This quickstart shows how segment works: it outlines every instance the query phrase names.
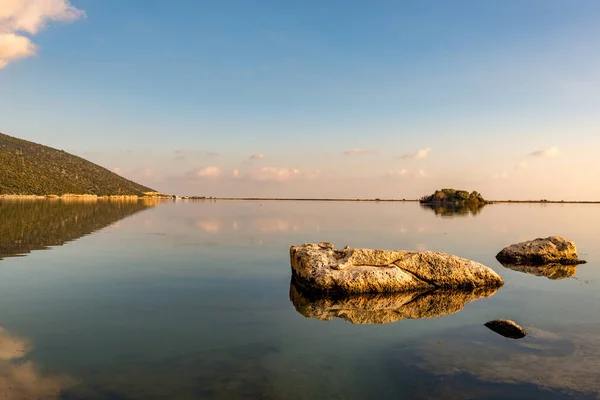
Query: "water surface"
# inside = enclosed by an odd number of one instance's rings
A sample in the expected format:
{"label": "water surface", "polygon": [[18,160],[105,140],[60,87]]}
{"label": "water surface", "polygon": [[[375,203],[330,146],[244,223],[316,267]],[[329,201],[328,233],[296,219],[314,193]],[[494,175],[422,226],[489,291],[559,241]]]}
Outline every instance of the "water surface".
{"label": "water surface", "polygon": [[[600,206],[568,204],[493,204],[474,212],[436,212],[413,203],[217,201],[146,203],[20,201],[0,201],[0,394],[8,398],[81,399],[214,399],[416,398],[559,398],[596,399],[600,394],[600,278],[597,228],[600,224]],[[460,295],[438,293],[427,297],[371,297],[344,299],[314,298],[296,290],[290,281],[289,245],[328,240],[340,246],[446,251],[493,267],[506,281],[497,292]],[[502,247],[515,242],[557,234],[575,240],[587,264],[549,273],[505,268],[493,258]],[[531,332],[521,341],[503,338],[482,325],[495,318],[510,318]]]}

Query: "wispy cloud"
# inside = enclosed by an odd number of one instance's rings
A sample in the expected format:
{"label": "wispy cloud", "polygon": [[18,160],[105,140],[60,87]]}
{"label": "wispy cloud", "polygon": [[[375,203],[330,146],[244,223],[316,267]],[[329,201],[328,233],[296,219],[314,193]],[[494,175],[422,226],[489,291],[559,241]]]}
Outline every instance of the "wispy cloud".
{"label": "wispy cloud", "polygon": [[257,153],[259,154],[254,154],[249,157],[250,160],[260,160],[265,158],[265,155],[261,153]]}
{"label": "wispy cloud", "polygon": [[422,169],[418,171],[416,175],[419,177],[425,178],[429,176],[429,174]]}
{"label": "wispy cloud", "polygon": [[518,163],[517,163],[516,167],[519,169],[524,169],[528,168],[529,164],[527,162],[523,161],[522,161]]}
{"label": "wispy cloud", "polygon": [[85,16],[84,12],[74,7],[66,0],[1,0],[0,5],[0,68],[4,67],[11,61],[36,55],[37,47],[26,34],[31,36],[37,34],[50,21],[72,22]]}
{"label": "wispy cloud", "polygon": [[405,169],[401,169],[399,170],[389,170],[387,173],[387,175],[392,176],[406,176],[409,172],[409,171]]}
{"label": "wispy cloud", "polygon": [[215,157],[219,155],[219,153],[211,151],[199,150],[195,150],[177,149],[173,152],[175,160],[185,160],[190,158],[211,157]]}
{"label": "wispy cloud", "polygon": [[371,149],[353,148],[355,149],[349,149],[344,151],[343,154],[346,155],[366,155],[378,153],[375,150]]}
{"label": "wispy cloud", "polygon": [[321,173],[318,171],[302,171],[298,169],[285,167],[276,167],[271,166],[267,167],[264,167],[250,171],[247,178],[257,181],[264,181],[285,182],[297,179],[312,179],[318,177]]}
{"label": "wispy cloud", "polygon": [[427,158],[430,152],[431,152],[431,148],[424,148],[426,149],[421,149],[414,153],[406,154],[401,156],[402,159],[422,159]]}
{"label": "wispy cloud", "polygon": [[504,179],[508,178],[508,173],[506,172],[502,172],[500,173],[496,173],[492,175],[492,178],[495,179]]}
{"label": "wispy cloud", "polygon": [[530,154],[530,156],[543,157],[551,157],[556,156],[560,154],[558,147],[554,146],[548,148],[534,151]]}

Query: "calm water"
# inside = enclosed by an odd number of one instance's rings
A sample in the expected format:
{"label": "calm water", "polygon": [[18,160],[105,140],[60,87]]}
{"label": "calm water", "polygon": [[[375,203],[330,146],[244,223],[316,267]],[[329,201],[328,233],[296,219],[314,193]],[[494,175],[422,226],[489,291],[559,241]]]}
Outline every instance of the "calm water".
{"label": "calm water", "polygon": [[[55,201],[2,201],[0,209],[0,397],[11,399],[247,399],[356,399],[379,398],[427,399],[526,398],[600,399],[600,205],[494,204],[474,213],[454,214],[421,208],[417,203],[256,202],[66,203]],[[444,251],[482,262],[497,271],[506,281],[498,292],[463,296],[450,294],[412,300],[401,296],[352,298],[335,301],[308,296],[290,284],[289,245],[328,240],[342,246]],[[575,240],[586,265],[547,272],[536,270],[517,271],[502,267],[493,256],[508,243],[558,234]],[[521,341],[503,338],[482,325],[495,318],[512,318],[531,333]]]}

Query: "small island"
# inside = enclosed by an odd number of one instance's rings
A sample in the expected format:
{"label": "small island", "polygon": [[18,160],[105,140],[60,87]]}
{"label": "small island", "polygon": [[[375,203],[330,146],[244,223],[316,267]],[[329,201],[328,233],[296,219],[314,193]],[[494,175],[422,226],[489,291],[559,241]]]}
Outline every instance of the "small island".
{"label": "small island", "polygon": [[442,189],[440,190],[436,190],[434,194],[422,197],[419,201],[421,204],[440,205],[465,205],[482,206],[488,203],[481,194],[475,191],[469,192],[464,190],[448,189]]}
{"label": "small island", "polygon": [[422,197],[419,201],[423,208],[433,210],[435,214],[444,217],[465,216],[470,215],[476,215],[480,212],[484,205],[489,204],[478,192],[474,191],[470,193],[464,190],[446,189],[436,190],[434,194]]}

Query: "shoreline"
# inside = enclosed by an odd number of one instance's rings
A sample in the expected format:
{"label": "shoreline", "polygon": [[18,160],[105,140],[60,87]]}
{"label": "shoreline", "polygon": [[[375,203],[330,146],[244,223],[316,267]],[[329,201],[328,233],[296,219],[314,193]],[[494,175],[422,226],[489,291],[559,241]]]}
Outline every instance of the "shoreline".
{"label": "shoreline", "polygon": [[[210,197],[202,198],[198,197],[194,198],[190,197],[177,197],[178,200],[210,200],[233,201],[310,201],[333,202],[419,202],[419,199],[397,199],[345,198],[278,198],[268,197],[264,198],[256,197]],[[526,204],[600,204],[600,201],[583,201],[541,200],[488,200],[487,204],[505,203]]]}
{"label": "shoreline", "polygon": [[172,196],[150,196],[128,195],[103,195],[81,194],[50,195],[24,195],[4,194],[0,194],[0,200],[6,199],[7,200],[78,200],[85,201],[108,200],[126,200],[128,201],[154,199],[172,199]]}
{"label": "shoreline", "polygon": [[[372,198],[296,198],[262,197],[214,197],[192,196],[178,196],[161,194],[159,195],[103,195],[79,194],[51,195],[26,195],[0,194],[0,200],[5,199],[58,200],[138,200],[149,199],[207,201],[205,200],[234,201],[285,201],[308,202],[414,202],[419,202],[419,199],[394,199]],[[600,204],[600,201],[580,200],[544,200],[489,200],[486,204]]]}

